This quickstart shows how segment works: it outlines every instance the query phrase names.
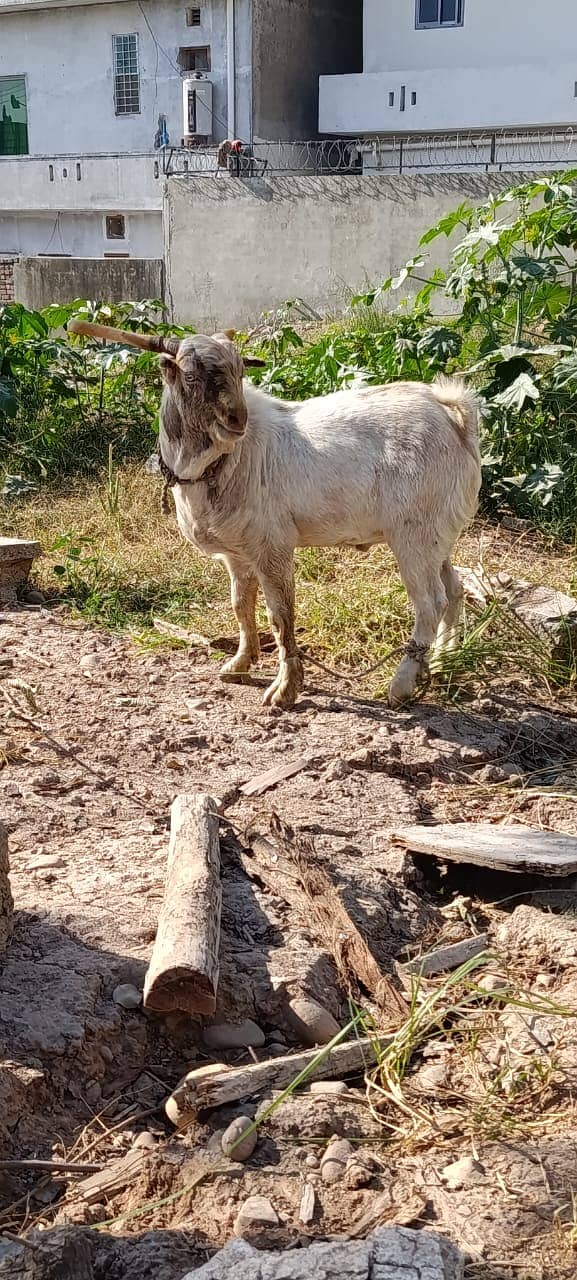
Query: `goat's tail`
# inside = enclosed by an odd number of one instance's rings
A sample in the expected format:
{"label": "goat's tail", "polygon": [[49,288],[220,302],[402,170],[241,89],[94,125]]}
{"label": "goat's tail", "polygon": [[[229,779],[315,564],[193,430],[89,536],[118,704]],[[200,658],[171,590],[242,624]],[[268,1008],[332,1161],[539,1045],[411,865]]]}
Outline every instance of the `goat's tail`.
{"label": "goat's tail", "polygon": [[461,378],[438,377],[431,385],[430,390],[439,403],[445,408],[456,428],[464,446],[479,465],[480,462],[479,432],[480,402],[476,393],[465,385]]}

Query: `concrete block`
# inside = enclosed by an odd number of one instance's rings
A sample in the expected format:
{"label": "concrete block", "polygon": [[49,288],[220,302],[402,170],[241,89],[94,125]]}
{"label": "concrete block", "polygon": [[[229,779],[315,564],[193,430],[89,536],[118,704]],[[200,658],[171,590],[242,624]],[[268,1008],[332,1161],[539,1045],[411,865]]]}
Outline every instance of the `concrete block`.
{"label": "concrete block", "polygon": [[40,546],[37,541],[4,537],[0,537],[0,604],[11,604],[16,602],[17,596],[17,588],[26,583],[34,560],[40,553]]}

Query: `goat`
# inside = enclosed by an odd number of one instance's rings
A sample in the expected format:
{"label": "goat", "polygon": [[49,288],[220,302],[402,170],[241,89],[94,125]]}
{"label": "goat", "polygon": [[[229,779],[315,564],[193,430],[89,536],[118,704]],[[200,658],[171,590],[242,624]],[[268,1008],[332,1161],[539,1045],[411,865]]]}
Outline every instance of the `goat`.
{"label": "goat", "polygon": [[414,629],[388,690],[391,704],[403,703],[413,695],[433,642],[439,647],[456,645],[463,589],[451,562],[454,543],[476,511],[481,479],[477,400],[460,380],[441,379],[432,384],[401,382],[342,391],[300,403],[273,398],[244,379],[245,367],[264,362],[241,358],[229,333],[179,339],[129,333],[77,321],[68,326],[73,332],[130,344],[159,353],[164,386],[161,405],[159,449],[163,474],[174,490],[177,519],[182,535],[205,553],[224,562],[230,575],[232,605],[240,631],[239,651],[223,668],[223,673],[245,673],[260,656],[255,614],[258,586],[263,591],[279,655],[279,672],[263,698],[268,705],[291,707],[303,686],[303,666],[295,637],[294,550],[299,547],[352,545],[362,549],[384,542],[392,549],[415,613]]}

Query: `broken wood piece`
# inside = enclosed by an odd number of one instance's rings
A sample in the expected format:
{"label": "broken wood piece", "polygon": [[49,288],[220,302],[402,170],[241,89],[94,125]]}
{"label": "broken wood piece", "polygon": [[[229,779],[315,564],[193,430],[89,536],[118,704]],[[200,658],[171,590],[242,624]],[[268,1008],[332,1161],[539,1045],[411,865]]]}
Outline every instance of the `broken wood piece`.
{"label": "broken wood piece", "polygon": [[399,966],[400,971],[404,974],[414,974],[424,978],[428,978],[440,973],[451,971],[487,950],[489,946],[489,937],[486,933],[469,937],[457,943],[445,946]]}
{"label": "broken wood piece", "polygon": [[259,795],[281,782],[292,777],[309,766],[313,763],[313,756],[307,755],[276,765],[257,775],[240,786],[239,791],[246,796]]}
{"label": "broken wood piece", "polygon": [[299,915],[308,928],[312,928],[319,943],[333,958],[345,989],[350,989],[352,979],[367,991],[396,1026],[406,1017],[407,1007],[401,994],[383,972],[348,912],[339,892],[326,872],[314,858],[314,850],[302,851],[286,838],[272,840],[255,829],[248,829],[245,838],[253,853],[253,858],[243,857],[243,867],[251,877],[258,876],[276,893],[281,895]]}
{"label": "broken wood piece", "polygon": [[40,553],[40,544],[34,540],[6,537],[0,537],[0,604],[15,604],[17,600],[17,589],[26,583],[34,560]]}
{"label": "broken wood piece", "polygon": [[[344,1042],[325,1052],[314,1049],[299,1053],[232,1068],[219,1064],[211,1064],[192,1070],[184,1076],[166,1102],[165,1111],[172,1123],[179,1128],[184,1128],[195,1119],[199,1112],[234,1103],[269,1089],[283,1090],[318,1058],[319,1062],[312,1073],[318,1079],[333,1079],[362,1072],[374,1064],[379,1046],[375,1039],[364,1038]],[[387,1037],[381,1040],[381,1048],[389,1042]]]}
{"label": "broken wood piece", "polygon": [[215,1014],[218,981],[220,926],[222,893],[220,871],[219,822],[214,801],[207,794],[177,796],[171,808],[171,830],[164,898],[160,913],[157,934],[144,986],[144,1007],[155,1012],[183,1011],[194,1014]]}
{"label": "broken wood piece", "polygon": [[88,1204],[97,1203],[104,1199],[110,1198],[123,1191],[137,1176],[144,1160],[151,1153],[141,1148],[136,1148],[131,1150],[124,1156],[107,1167],[76,1185],[75,1190]]}
{"label": "broken wood piece", "polygon": [[461,567],[456,570],[461,578],[466,595],[483,605],[493,599],[503,604],[520,619],[523,624],[546,640],[551,650],[551,659],[560,663],[574,662],[577,651],[577,600],[547,586],[534,584],[524,579],[515,578],[506,572],[489,574],[479,565],[473,570]]}
{"label": "broken wood piece", "polygon": [[54,1159],[41,1159],[32,1158],[28,1159],[0,1159],[0,1170],[4,1171],[13,1170],[18,1170],[92,1174],[100,1172],[102,1168],[101,1164],[93,1164]]}
{"label": "broken wood piece", "polygon": [[185,642],[192,648],[203,648],[210,649],[212,644],[211,640],[202,634],[186,628],[168,622],[158,617],[153,617],[152,621],[154,629],[161,634],[173,639]]}
{"label": "broken wood piece", "polygon": [[402,845],[411,851],[430,855],[440,859],[479,866],[493,870],[549,876],[567,876],[577,872],[577,838],[526,827],[496,826],[484,823],[457,823],[432,826],[413,826],[401,828],[393,834],[393,843]]}

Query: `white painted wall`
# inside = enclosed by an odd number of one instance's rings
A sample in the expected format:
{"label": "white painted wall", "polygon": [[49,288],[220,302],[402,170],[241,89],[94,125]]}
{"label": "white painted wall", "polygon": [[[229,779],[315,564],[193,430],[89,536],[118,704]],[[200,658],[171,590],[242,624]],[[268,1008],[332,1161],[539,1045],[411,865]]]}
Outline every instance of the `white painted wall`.
{"label": "white painted wall", "polygon": [[84,258],[102,258],[106,252],[128,253],[131,258],[161,258],[163,250],[162,217],[161,210],[154,213],[134,212],[126,215],[126,239],[122,241],[110,241],[105,238],[104,215],[100,213],[74,212],[51,213],[4,213],[0,211],[0,254],[32,256],[40,254],[61,255]]}
{"label": "white painted wall", "polygon": [[[26,75],[30,154],[151,151],[159,113],[166,114],[170,139],[179,145],[182,135],[182,92],[178,61],[178,48],[196,45],[211,45],[215,137],[226,137],[226,0],[211,0],[201,5],[203,26],[187,28],[185,14],[187,0],[143,0],[141,8],[134,0],[105,4],[8,12],[0,0],[0,76]],[[129,116],[114,115],[112,35],[134,32],[139,36],[141,88],[141,113]],[[236,0],[238,53],[237,80],[238,133],[248,138],[250,127],[250,43],[249,0]],[[146,18],[158,42],[153,39]]]}
{"label": "white painted wall", "polygon": [[[532,0],[464,0],[463,26],[420,31],[415,24],[415,0],[364,0],[364,75],[320,78],[320,131],[330,133],[382,133],[569,124],[577,121],[577,63],[568,60],[577,43],[577,5],[574,0],[550,0],[545,4]],[[405,86],[405,110],[401,112],[401,86]],[[389,106],[389,94],[394,93],[394,106]],[[416,93],[416,105],[411,105],[411,93]]]}

